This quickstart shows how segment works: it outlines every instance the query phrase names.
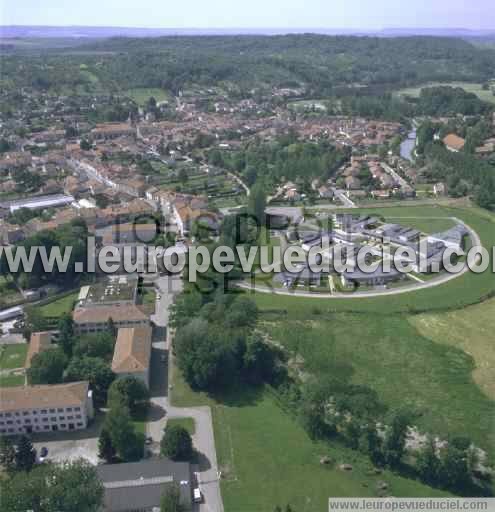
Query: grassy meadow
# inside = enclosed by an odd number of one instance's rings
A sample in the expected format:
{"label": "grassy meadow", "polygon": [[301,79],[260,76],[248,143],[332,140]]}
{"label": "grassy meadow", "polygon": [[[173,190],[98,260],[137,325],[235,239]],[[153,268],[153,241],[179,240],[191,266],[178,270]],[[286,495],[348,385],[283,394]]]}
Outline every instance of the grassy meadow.
{"label": "grassy meadow", "polygon": [[[305,372],[318,376],[335,375],[339,380],[367,386],[375,390],[390,412],[405,407],[411,412],[420,431],[432,433],[446,439],[456,436],[467,436],[486,451],[493,462],[495,454],[495,383],[494,379],[495,299],[489,298],[495,291],[495,276],[488,271],[480,275],[469,273],[438,287],[396,296],[358,299],[299,298],[272,294],[249,294],[257,302],[260,312],[257,329],[291,354],[298,354]],[[312,442],[295,418],[281,408],[269,389],[232,389],[222,397],[193,392],[176,369],[173,374],[172,402],[177,406],[208,405],[212,407],[217,455],[222,474],[222,493],[226,512],[271,511],[277,504],[284,508],[288,503],[296,510],[326,511],[328,496],[377,496],[377,479],[388,482],[393,496],[437,496],[443,494],[412,479],[405,479],[386,471],[379,476],[374,475],[368,458],[335,442],[319,443]],[[444,230],[452,225],[451,216],[461,219],[478,233],[485,248],[495,246],[495,216],[475,208],[423,207],[398,207],[362,210],[397,222],[408,223],[426,232]],[[341,463],[350,463],[354,469],[348,473],[339,469]],[[328,467],[318,463],[325,454],[333,461]]]}
{"label": "grassy meadow", "polygon": [[396,92],[397,95],[404,96],[419,97],[421,89],[429,87],[444,86],[459,87],[463,89],[467,92],[475,93],[478,97],[478,98],[486,102],[495,103],[495,96],[491,90],[483,90],[482,84],[478,84],[466,82],[433,82],[421,86],[402,89]]}

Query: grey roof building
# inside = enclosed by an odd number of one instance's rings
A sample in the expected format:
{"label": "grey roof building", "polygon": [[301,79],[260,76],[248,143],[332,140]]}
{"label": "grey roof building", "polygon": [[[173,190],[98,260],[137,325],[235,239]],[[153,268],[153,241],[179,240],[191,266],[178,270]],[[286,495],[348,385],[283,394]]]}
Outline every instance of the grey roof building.
{"label": "grey roof building", "polygon": [[445,231],[438,233],[433,234],[428,237],[429,240],[435,242],[440,242],[444,243],[448,247],[458,249],[462,249],[464,238],[469,235],[468,229],[462,224],[457,224],[457,225]]}
{"label": "grey roof building", "polygon": [[180,487],[181,503],[190,508],[192,503],[191,478],[190,464],[186,462],[176,462],[163,458],[145,461],[117,464],[106,464],[97,467],[97,473],[104,486],[104,511],[109,512],[152,512],[159,510],[161,498],[169,486],[175,483]]}

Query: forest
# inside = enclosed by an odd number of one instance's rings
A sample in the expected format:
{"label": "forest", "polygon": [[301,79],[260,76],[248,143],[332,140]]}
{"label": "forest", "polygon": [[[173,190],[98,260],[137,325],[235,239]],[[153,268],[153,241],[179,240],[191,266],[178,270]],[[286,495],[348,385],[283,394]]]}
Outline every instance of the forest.
{"label": "forest", "polygon": [[86,44],[75,43],[75,48],[49,49],[37,53],[15,50],[3,52],[0,63],[3,72],[2,87],[32,87],[42,89],[82,86],[88,93],[102,87],[111,92],[118,92],[123,83],[126,88],[141,87],[157,87],[175,93],[192,83],[209,86],[230,82],[240,89],[268,86],[290,87],[305,84],[309,93],[331,95],[354,91],[356,86],[394,88],[430,81],[464,80],[482,82],[489,79],[495,64],[495,49],[477,47],[459,39],[423,37],[385,38],[303,34],[279,36],[214,36],[142,38],[138,39],[118,37],[100,41],[90,41]]}

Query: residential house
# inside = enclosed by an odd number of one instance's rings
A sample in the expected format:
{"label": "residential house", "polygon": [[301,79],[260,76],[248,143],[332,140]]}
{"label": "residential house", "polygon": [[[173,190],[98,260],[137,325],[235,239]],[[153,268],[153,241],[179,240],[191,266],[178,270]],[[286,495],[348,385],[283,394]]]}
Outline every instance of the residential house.
{"label": "residential house", "polygon": [[126,123],[120,123],[108,123],[98,124],[95,128],[91,130],[91,135],[93,139],[98,140],[105,139],[103,140],[114,139],[123,136],[131,136],[136,134],[136,130],[130,125]]}
{"label": "residential house", "polygon": [[465,144],[465,140],[462,138],[456,135],[451,133],[444,137],[443,142],[445,146],[449,151],[454,152],[458,152],[462,150]]}

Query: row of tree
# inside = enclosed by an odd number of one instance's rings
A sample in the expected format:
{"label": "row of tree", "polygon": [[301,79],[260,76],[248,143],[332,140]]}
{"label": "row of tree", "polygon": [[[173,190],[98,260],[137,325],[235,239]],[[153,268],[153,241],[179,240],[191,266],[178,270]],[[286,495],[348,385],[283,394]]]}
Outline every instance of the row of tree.
{"label": "row of tree", "polygon": [[28,510],[39,512],[72,512],[76,510],[83,512],[93,512],[101,507],[103,500],[103,486],[97,475],[95,468],[85,461],[81,460],[59,464],[50,463],[36,464],[37,454],[28,436],[20,436],[15,444],[8,438],[0,437],[0,464],[5,471],[0,477],[0,493],[2,510],[14,512],[24,512]]}
{"label": "row of tree", "polygon": [[407,443],[414,418],[413,414],[403,409],[391,411],[381,402],[376,392],[365,386],[346,383],[330,377],[323,379],[310,379],[301,384],[294,380],[287,380],[276,390],[283,404],[296,413],[309,436],[316,440],[340,440],[352,449],[366,453],[376,466],[389,468],[400,473],[413,474],[429,485],[444,488],[463,495],[491,495],[489,474],[479,471],[477,451],[470,439],[457,437],[441,442],[430,437],[418,448],[410,448]]}

